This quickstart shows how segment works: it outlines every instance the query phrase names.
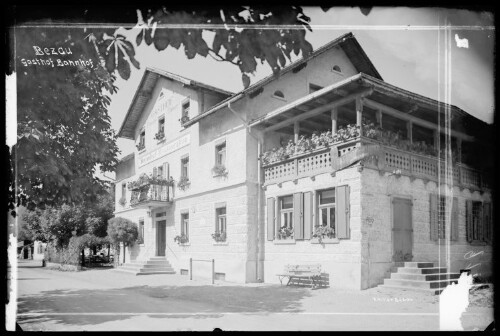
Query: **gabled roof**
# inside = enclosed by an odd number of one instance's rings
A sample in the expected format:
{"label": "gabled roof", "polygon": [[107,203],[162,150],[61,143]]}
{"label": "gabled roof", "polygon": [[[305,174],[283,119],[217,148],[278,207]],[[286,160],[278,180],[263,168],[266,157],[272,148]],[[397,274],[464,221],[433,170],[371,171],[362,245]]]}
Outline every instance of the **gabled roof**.
{"label": "gabled roof", "polygon": [[[358,72],[367,74],[379,80],[383,80],[381,76],[360,45],[352,33],[347,33],[328,43],[319,48],[306,58],[302,58],[294,62],[282,69],[279,73],[280,76],[302,66],[309,61],[334,47],[338,46],[343,50]],[[213,113],[227,105],[236,101],[248,94],[256,91],[265,85],[277,78],[274,74],[272,74],[234,95],[224,100],[207,111],[191,119],[183,125],[187,127],[195,123],[201,119]]]}
{"label": "gabled roof", "polygon": [[146,105],[151,97],[152,92],[159,78],[161,77],[176,81],[184,85],[191,86],[220,94],[226,97],[233,95],[233,93],[199,82],[165,71],[148,67],[146,69],[123,122],[118,133],[118,136],[130,139],[134,139],[134,131],[138,121]]}

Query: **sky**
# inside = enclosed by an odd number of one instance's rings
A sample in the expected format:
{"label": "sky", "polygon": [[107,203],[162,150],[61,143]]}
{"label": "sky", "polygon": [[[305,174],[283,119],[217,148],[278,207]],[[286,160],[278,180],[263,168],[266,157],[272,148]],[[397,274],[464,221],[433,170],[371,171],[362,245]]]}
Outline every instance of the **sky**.
{"label": "sky", "polygon": [[[453,104],[480,119],[489,123],[493,123],[494,91],[494,21],[492,13],[436,8],[392,8],[374,7],[367,17],[356,7],[337,7],[324,11],[318,7],[304,7],[304,13],[310,17],[313,32],[306,32],[306,38],[316,49],[343,34],[352,32],[369,58],[386,82],[430,98]],[[136,50],[141,67],[138,71],[134,67],[130,78],[126,81],[119,78],[116,83],[120,91],[112,97],[112,102],[109,108],[113,128],[118,132],[146,67],[153,67],[168,71],[233,92],[237,92],[243,89],[240,70],[235,66],[224,62],[218,62],[209,57],[205,58],[198,56],[191,60],[186,59],[182,46],[179,50],[169,47],[161,53],[143,44]],[[133,152],[134,144],[131,140],[119,139],[117,144],[121,150],[120,157]],[[253,83],[271,74],[270,66],[259,64],[255,76],[251,78]],[[450,72],[446,72],[445,45],[451,46],[451,55]],[[456,41],[455,33],[459,40],[467,39],[468,48],[459,47]],[[444,26],[451,26],[450,34],[445,33]],[[445,36],[451,37],[451,44],[445,44]],[[208,33],[205,37],[210,40]]]}

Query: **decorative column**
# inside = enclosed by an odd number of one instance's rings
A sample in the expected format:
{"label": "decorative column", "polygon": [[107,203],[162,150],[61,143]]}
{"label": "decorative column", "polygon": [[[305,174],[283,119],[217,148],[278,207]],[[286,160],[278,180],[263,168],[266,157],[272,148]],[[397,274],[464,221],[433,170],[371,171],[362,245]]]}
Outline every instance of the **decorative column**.
{"label": "decorative column", "polygon": [[336,134],[337,132],[337,126],[338,114],[338,110],[337,108],[333,108],[331,112],[331,116],[332,130],[332,135]]}
{"label": "decorative column", "polygon": [[360,135],[362,135],[362,117],[363,105],[362,98],[358,98],[360,97],[356,98],[356,125],[359,127],[360,131]]}

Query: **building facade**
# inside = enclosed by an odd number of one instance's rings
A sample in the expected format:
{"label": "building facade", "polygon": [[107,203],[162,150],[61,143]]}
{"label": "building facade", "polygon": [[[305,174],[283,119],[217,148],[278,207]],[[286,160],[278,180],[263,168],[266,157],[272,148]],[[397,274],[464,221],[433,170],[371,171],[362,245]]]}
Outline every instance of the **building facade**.
{"label": "building facade", "polygon": [[458,109],[385,83],[352,34],[346,34],[282,70],[279,77],[269,76],[237,94],[231,93],[155,69],[147,69],[119,132],[119,136],[135,140],[138,150],[120,161],[117,170],[115,215],[133,220],[139,227],[140,240],[126,252],[128,260],[145,261],[155,256],[165,256],[176,272],[186,273],[193,258],[193,275],[211,276],[211,264],[200,260],[215,260],[215,275],[229,281],[278,283],[277,274],[288,264],[320,264],[330,286],[363,289],[382,283],[395,261],[429,261],[445,265],[453,272],[469,267],[483,276],[491,274],[492,198],[488,177],[489,168],[487,138],[488,125]]}

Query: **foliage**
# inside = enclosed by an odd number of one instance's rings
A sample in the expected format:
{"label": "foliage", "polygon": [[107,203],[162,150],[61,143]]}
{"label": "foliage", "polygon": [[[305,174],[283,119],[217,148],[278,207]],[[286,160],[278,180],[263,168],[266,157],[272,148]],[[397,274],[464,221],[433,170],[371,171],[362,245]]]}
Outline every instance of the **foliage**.
{"label": "foliage", "polygon": [[174,241],[178,243],[179,244],[183,244],[188,242],[189,240],[187,236],[183,234],[179,235],[178,235],[174,237]]}
{"label": "foliage", "polygon": [[216,164],[212,169],[212,173],[216,176],[226,176],[228,173],[225,166],[221,164]]}
{"label": "foliage", "polygon": [[359,126],[351,124],[344,127],[340,127],[335,135],[331,131],[321,132],[323,133],[314,132],[311,137],[307,137],[301,134],[296,144],[291,140],[284,146],[267,151],[262,154],[261,159],[264,165],[282,161],[296,155],[322,148],[330,146],[334,144],[345,142],[359,137]]}
{"label": "foliage", "polygon": [[211,233],[212,238],[217,242],[225,242],[226,240],[226,233],[224,232],[216,232],[212,234]]}
{"label": "foliage", "polygon": [[159,140],[161,140],[165,138],[165,134],[164,131],[160,131],[156,133],[154,137],[154,139]]}
{"label": "foliage", "polygon": [[313,238],[317,238],[320,243],[322,242],[322,241],[325,237],[330,238],[335,238],[335,232],[334,228],[329,227],[325,225],[316,225],[313,234]]}
{"label": "foliage", "polygon": [[[83,29],[77,28],[36,27],[16,29],[13,47],[16,51],[16,57],[11,69],[17,68],[17,142],[10,151],[10,159],[12,171],[10,180],[9,207],[12,211],[16,206],[25,205],[32,211],[35,207],[56,206],[65,203],[69,204],[95,200],[96,196],[104,192],[107,183],[94,175],[98,166],[102,172],[112,171],[117,161],[116,156],[117,152],[116,139],[107,110],[110,102],[109,94],[116,92],[114,84],[115,77],[100,65],[90,44],[82,38]],[[37,55],[34,46],[51,47],[72,52],[64,55]],[[84,61],[86,65],[60,66],[56,63],[58,59],[62,61]],[[27,60],[52,60],[55,65],[27,64]]]}
{"label": "foliage", "polygon": [[293,238],[293,232],[294,234],[293,228],[289,228],[286,226],[282,226],[278,232],[278,239],[288,239]]}
{"label": "foliage", "polygon": [[137,239],[139,234],[138,231],[137,224],[136,224],[128,219],[121,217],[113,217],[108,222],[108,227],[107,231],[109,240],[112,244],[117,245],[121,242],[125,244],[125,246],[129,245],[133,245]]}
{"label": "foliage", "polygon": [[143,151],[141,150],[145,149],[145,143],[143,142],[139,142],[141,143],[136,144],[136,147],[138,151]]}
{"label": "foliage", "polygon": [[181,177],[177,183],[177,187],[182,190],[185,190],[190,184],[189,178],[186,176],[181,176]]}
{"label": "foliage", "polygon": [[129,190],[139,190],[144,189],[148,186],[151,185],[155,185],[172,186],[173,184],[173,180],[157,176],[154,176],[150,173],[148,176],[145,172],[139,176],[137,180],[128,183],[128,186],[127,184]]}

